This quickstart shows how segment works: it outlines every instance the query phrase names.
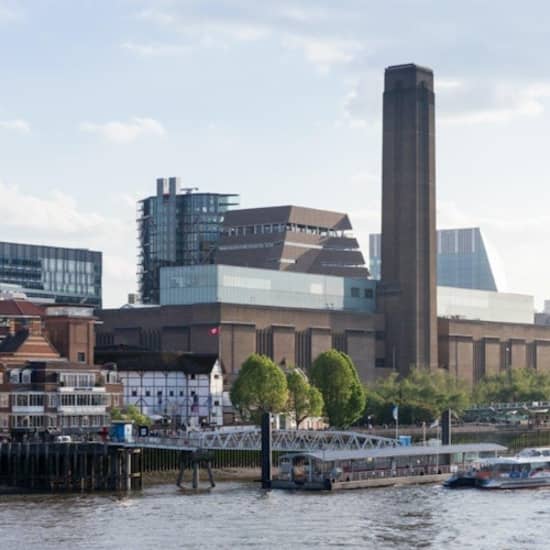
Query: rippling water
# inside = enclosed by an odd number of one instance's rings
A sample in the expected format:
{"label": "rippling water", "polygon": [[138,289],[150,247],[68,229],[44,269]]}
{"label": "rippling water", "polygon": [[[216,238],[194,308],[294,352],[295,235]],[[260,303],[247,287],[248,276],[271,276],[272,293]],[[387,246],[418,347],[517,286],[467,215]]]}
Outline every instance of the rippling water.
{"label": "rippling water", "polygon": [[128,497],[118,497],[113,495],[0,497],[0,549],[5,550],[52,549],[127,550],[191,548],[321,548],[336,547],[357,548],[514,549],[550,549],[550,490],[487,492],[475,490],[446,490],[439,486],[414,486],[351,491],[339,493],[291,493],[279,491],[265,493],[254,484],[224,482],[212,491],[198,494],[181,493],[172,485],[157,485]]}

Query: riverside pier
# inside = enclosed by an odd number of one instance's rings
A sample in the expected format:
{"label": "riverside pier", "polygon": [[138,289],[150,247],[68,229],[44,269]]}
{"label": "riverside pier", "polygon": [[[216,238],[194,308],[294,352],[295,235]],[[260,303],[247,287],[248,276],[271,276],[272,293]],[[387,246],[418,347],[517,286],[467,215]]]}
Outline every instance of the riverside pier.
{"label": "riverside pier", "polygon": [[138,490],[142,488],[142,454],[140,448],[126,448],[119,445],[89,442],[65,442],[61,443],[25,442],[23,443],[0,443],[0,492],[78,492]]}

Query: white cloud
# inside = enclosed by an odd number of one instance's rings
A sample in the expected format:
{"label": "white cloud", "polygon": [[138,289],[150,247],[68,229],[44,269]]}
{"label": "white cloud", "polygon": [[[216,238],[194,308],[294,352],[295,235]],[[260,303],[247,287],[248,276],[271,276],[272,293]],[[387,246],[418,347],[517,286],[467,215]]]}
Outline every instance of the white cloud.
{"label": "white cloud", "polygon": [[11,2],[0,1],[0,22],[10,22],[20,20],[24,18],[24,14],[20,7],[15,4]]}
{"label": "white cloud", "polygon": [[159,25],[172,28],[182,34],[194,39],[192,43],[207,46],[226,46],[228,40],[233,40],[245,42],[255,41],[265,38],[271,34],[269,27],[257,21],[250,20],[246,18],[226,17],[213,17],[212,13],[200,14],[200,10],[194,11],[170,12],[154,9],[142,10],[137,16],[141,19],[147,20]]}
{"label": "white cloud", "polygon": [[321,73],[327,73],[333,65],[350,63],[359,52],[363,49],[361,45],[358,41],[329,38],[288,35],[282,38],[282,45],[289,49],[298,49],[302,50],[306,60],[315,65]]}
{"label": "white cloud", "polygon": [[174,44],[152,43],[137,43],[129,41],[121,44],[122,48],[130,52],[143,57],[159,57],[178,56],[187,54],[190,50],[190,48],[186,46]]}
{"label": "white cloud", "polygon": [[167,134],[162,124],[154,119],[150,118],[144,118],[134,117],[128,122],[113,121],[101,124],[86,122],[81,123],[80,128],[81,131],[99,135],[106,140],[115,143],[123,144],[132,142],[142,137],[151,136],[161,137]]}
{"label": "white cloud", "polygon": [[16,119],[12,120],[8,120],[0,121],[0,129],[12,130],[21,133],[26,134],[30,133],[31,129],[30,125],[27,121],[20,119]]}
{"label": "white cloud", "polygon": [[380,122],[381,102],[381,98],[380,87],[381,81],[379,76],[369,75],[358,80],[344,98],[343,105],[344,118],[348,125],[353,128],[366,128]]}
{"label": "white cloud", "polygon": [[258,3],[245,3],[237,8],[213,10],[207,9],[201,3],[193,5],[175,5],[163,11],[155,8],[143,10],[138,14],[139,18],[175,31],[187,38],[191,47],[228,47],[234,42],[253,42],[273,38],[285,49],[299,51],[309,63],[313,64],[322,74],[326,74],[332,66],[351,63],[363,49],[362,43],[357,40],[333,34],[329,29],[321,29],[316,26],[320,21],[323,25],[336,16],[334,12],[310,6],[301,6],[294,3],[270,6]]}
{"label": "white cloud", "polygon": [[[459,91],[455,100],[448,100],[449,111],[444,109],[448,103],[444,103],[443,113],[438,118],[438,123],[451,125],[504,124],[522,118],[530,118],[540,116],[545,110],[545,100],[550,98],[550,83],[544,82],[535,82],[526,86],[522,83],[502,83],[491,86],[482,83],[456,86],[448,91]],[[488,102],[483,108],[475,105],[468,106],[469,99],[477,94],[479,100]],[[461,101],[466,104],[466,108],[461,108]],[[459,92],[465,91],[464,96]]]}

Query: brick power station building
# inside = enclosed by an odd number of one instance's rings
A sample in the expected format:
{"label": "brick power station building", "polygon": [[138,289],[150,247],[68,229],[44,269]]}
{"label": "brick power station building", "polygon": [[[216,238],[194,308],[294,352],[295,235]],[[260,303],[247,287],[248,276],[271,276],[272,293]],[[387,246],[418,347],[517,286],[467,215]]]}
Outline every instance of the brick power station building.
{"label": "brick power station building", "polygon": [[307,368],[319,353],[333,347],[351,355],[365,383],[395,371],[405,374],[414,366],[443,369],[471,383],[488,374],[519,367],[550,370],[550,327],[533,325],[533,298],[484,290],[438,288],[436,283],[435,136],[434,82],[432,70],[409,64],[386,68],[383,110],[383,147],[381,281],[370,280],[347,215],[291,206],[225,211],[213,265],[174,265],[158,270],[159,304],[98,311],[102,324],[97,327],[97,349],[122,349],[129,347],[153,351],[170,351],[214,354],[220,357],[226,381],[229,385],[246,357],[254,352],[265,353],[279,363],[294,363]]}

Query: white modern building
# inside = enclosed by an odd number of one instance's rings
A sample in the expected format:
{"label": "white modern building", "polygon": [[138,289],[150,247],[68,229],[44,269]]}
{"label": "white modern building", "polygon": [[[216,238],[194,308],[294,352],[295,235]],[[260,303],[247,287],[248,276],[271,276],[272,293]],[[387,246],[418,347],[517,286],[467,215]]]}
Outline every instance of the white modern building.
{"label": "white modern building", "polygon": [[533,296],[528,295],[451,287],[437,286],[437,311],[439,317],[485,321],[530,324],[534,323],[535,308]]}

